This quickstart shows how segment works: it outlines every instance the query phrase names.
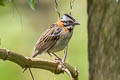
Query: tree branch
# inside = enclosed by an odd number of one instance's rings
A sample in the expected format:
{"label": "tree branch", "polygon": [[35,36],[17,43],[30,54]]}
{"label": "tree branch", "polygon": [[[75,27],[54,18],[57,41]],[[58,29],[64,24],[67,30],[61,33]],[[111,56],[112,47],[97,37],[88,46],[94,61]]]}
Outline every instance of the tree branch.
{"label": "tree branch", "polygon": [[7,60],[11,61],[19,65],[20,67],[25,68],[29,67],[30,68],[35,68],[44,69],[52,72],[56,74],[61,74],[59,73],[67,72],[63,69],[67,68],[70,72],[72,76],[73,79],[71,80],[78,80],[78,70],[77,70],[69,64],[67,63],[62,64],[58,62],[50,61],[43,59],[44,60],[37,58],[33,58],[25,57],[21,55],[11,51],[9,51],[5,49],[0,49],[0,59]]}

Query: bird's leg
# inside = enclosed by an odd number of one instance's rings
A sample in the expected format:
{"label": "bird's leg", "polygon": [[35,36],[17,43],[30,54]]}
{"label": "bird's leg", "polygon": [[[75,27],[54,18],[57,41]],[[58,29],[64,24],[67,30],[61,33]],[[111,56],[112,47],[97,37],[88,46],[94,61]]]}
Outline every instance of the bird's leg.
{"label": "bird's leg", "polygon": [[52,54],[58,59],[56,60],[61,60],[61,58],[57,56],[53,51]]}
{"label": "bird's leg", "polygon": [[64,50],[64,57],[62,59],[63,64],[64,63],[66,59],[67,55],[67,51],[68,47],[67,45],[66,48]]}
{"label": "bird's leg", "polygon": [[[49,55],[52,58],[53,61],[55,61],[55,62],[62,62],[61,58],[59,57],[53,52],[52,53],[56,58],[53,58],[53,57],[50,52],[48,52]],[[57,58],[57,59],[56,59]]]}
{"label": "bird's leg", "polygon": [[52,56],[48,51],[49,56],[52,57]]}
{"label": "bird's leg", "polygon": [[[53,52],[51,53],[58,58],[54,60],[56,60],[59,62],[64,63],[66,59],[67,55],[67,53],[68,45],[67,45],[64,50],[64,56],[62,59],[59,57]],[[50,53],[48,54],[51,56],[52,56]],[[59,60],[60,61],[58,61],[58,60]]]}
{"label": "bird's leg", "polygon": [[65,64],[61,61],[63,60],[59,57],[53,52],[52,53],[56,58],[55,57],[54,61],[62,65]]}
{"label": "bird's leg", "polygon": [[54,59],[50,52],[48,52],[49,55],[52,59],[54,62]]}

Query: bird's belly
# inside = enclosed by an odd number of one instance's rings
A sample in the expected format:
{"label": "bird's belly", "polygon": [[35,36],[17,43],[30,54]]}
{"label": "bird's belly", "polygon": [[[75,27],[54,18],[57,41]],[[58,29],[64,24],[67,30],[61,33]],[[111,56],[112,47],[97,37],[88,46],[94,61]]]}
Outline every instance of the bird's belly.
{"label": "bird's belly", "polygon": [[72,33],[70,36],[70,34],[66,36],[63,36],[63,38],[59,39],[53,47],[48,50],[50,52],[57,52],[63,50],[67,45],[72,35]]}

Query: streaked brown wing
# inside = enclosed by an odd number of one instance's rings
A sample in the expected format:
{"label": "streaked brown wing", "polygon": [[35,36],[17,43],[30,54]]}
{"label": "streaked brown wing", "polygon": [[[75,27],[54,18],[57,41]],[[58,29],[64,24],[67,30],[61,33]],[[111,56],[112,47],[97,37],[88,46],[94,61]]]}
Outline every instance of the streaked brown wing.
{"label": "streaked brown wing", "polygon": [[38,55],[36,54],[40,54],[45,51],[46,51],[53,46],[60,37],[60,35],[59,35],[61,31],[59,29],[59,33],[58,31],[56,35],[56,31],[57,31],[59,27],[56,26],[58,25],[52,24],[50,28],[45,31],[45,32],[40,38],[37,42],[35,46],[34,52],[33,55],[34,57]]}

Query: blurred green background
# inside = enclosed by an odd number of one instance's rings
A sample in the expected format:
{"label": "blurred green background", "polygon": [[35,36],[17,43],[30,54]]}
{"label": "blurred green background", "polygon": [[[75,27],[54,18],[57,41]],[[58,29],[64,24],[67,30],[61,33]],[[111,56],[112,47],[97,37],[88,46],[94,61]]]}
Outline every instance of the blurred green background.
{"label": "blurred green background", "polygon": [[[10,50],[14,51],[21,54],[22,55],[27,56],[31,56],[32,54],[33,49],[34,45],[40,36],[51,24],[56,22],[58,20],[57,15],[55,11],[55,5],[54,0],[43,0],[35,1],[35,8],[37,8],[33,11],[30,7],[27,0],[13,0],[13,2],[6,1],[5,4],[5,6],[0,6],[0,35],[1,43],[0,48],[6,48]],[[79,80],[88,80],[88,68],[87,41],[87,13],[86,8],[87,4],[86,0],[75,0],[73,8],[72,15],[77,21],[79,21],[81,25],[80,26],[76,26],[73,36],[69,44],[68,50],[68,54],[66,62],[68,62],[79,70]],[[30,75],[29,71],[26,71],[24,74],[22,71],[21,67],[20,67],[16,64],[9,61],[5,61],[0,60],[0,80],[32,80]],[[34,73],[35,80],[69,80],[69,77],[65,74],[56,75],[48,71],[43,70],[39,69],[32,69],[33,75]],[[69,5],[69,1],[71,0],[59,0],[59,9],[62,16],[64,13],[68,13],[70,10]],[[50,59],[50,58],[47,53],[37,57],[41,58]],[[63,51],[56,53],[61,57],[63,57]]]}

